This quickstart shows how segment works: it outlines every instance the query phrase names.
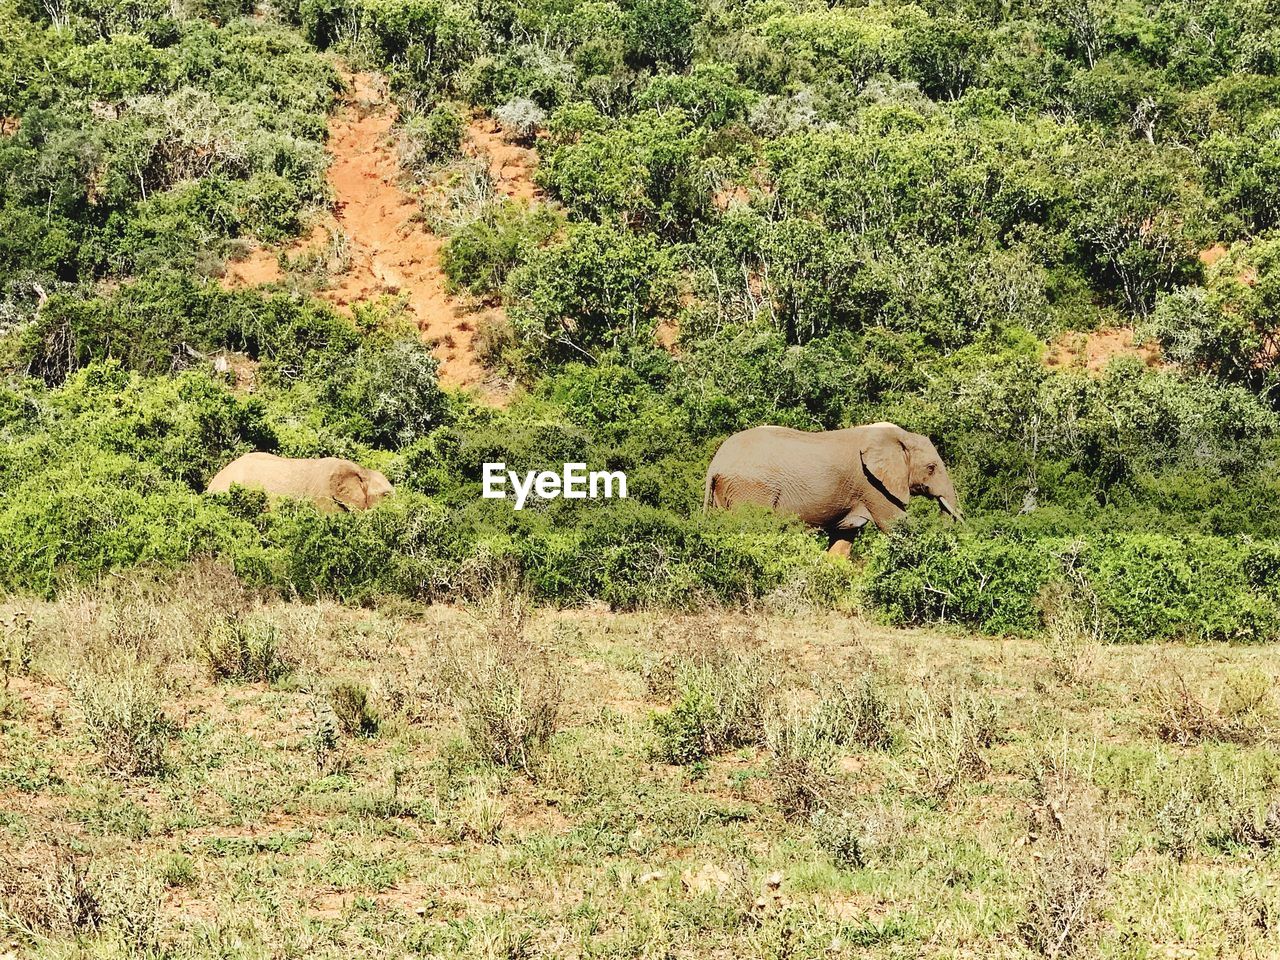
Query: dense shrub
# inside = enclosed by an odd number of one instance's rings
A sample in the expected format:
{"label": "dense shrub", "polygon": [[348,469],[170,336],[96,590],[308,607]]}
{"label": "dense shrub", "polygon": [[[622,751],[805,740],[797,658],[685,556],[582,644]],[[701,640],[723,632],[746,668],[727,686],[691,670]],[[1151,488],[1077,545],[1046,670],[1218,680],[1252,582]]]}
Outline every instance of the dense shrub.
{"label": "dense shrub", "polygon": [[1266,641],[1280,638],[1280,611],[1273,599],[1254,589],[1248,579],[1247,558],[1258,555],[1238,542],[1222,538],[1191,537],[1175,539],[1157,534],[1134,534],[1121,538],[1101,540],[1086,557],[1092,585],[1098,595],[1115,637],[1207,639],[1211,640]]}
{"label": "dense shrub", "polygon": [[559,220],[551,208],[545,206],[527,207],[519,204],[502,202],[489,207],[483,215],[452,234],[442,253],[442,265],[452,284],[478,295],[493,294],[501,288],[511,271],[529,259],[537,249],[546,244],[559,228]]}
{"label": "dense shrub", "polygon": [[29,479],[6,489],[0,499],[0,585],[9,590],[32,589],[50,593],[66,579],[92,580],[108,570],[139,564],[173,566],[201,554],[235,555],[241,545],[257,539],[254,530],[165,476],[157,469],[126,457],[81,449],[83,459],[31,474]]}
{"label": "dense shrub", "polygon": [[[707,213],[711,200],[708,180],[702,173],[701,155],[705,137],[678,108],[662,112],[645,110],[623,125],[606,125],[600,129],[587,129],[555,147],[538,171],[538,180],[560,199],[585,216],[602,223],[653,229],[673,237],[686,237]],[[563,129],[566,119],[559,114],[552,117],[551,126]]]}
{"label": "dense shrub", "polygon": [[1205,287],[1187,287],[1161,298],[1146,329],[1157,337],[1173,359],[1231,382],[1243,383],[1256,390],[1272,393],[1280,382],[1277,366],[1280,356],[1277,328],[1280,324],[1280,239],[1273,238],[1238,247],[1214,265]]}
{"label": "dense shrub", "polygon": [[1098,601],[1103,635],[1118,640],[1177,639],[1263,641],[1280,638],[1280,607],[1257,582],[1257,571],[1264,570],[1273,549],[1222,538],[1192,536],[1176,537],[1153,533],[1097,534],[1085,540],[1066,541],[1052,537],[1032,540],[1002,535],[991,537],[932,529],[908,522],[877,543],[870,556],[867,574],[867,596],[896,623],[954,622],[989,632],[1030,632],[1042,626],[1035,596],[1051,579],[1063,576],[1065,560]]}
{"label": "dense shrub", "polygon": [[1029,632],[1040,626],[1035,597],[1054,569],[1052,557],[1044,546],[1001,539],[988,539],[941,530],[917,523],[905,523],[888,536],[878,540],[869,560],[867,584],[868,597],[896,623],[954,622],[991,632]]}
{"label": "dense shrub", "polygon": [[[25,36],[20,63],[6,64],[5,75],[24,78],[0,113],[23,117],[15,135],[0,137],[0,236],[0,263],[9,271],[36,271],[47,281],[133,275],[178,267],[191,272],[211,270],[235,237],[247,233],[275,242],[299,230],[302,213],[324,199],[324,114],[338,85],[337,72],[291,30],[243,19],[220,29],[195,17],[173,20],[169,8],[141,12],[149,5],[101,3],[82,7],[61,3],[52,8],[76,22],[75,31],[45,30],[7,5],[0,16]],[[39,209],[40,224],[29,215]]]}
{"label": "dense shrub", "polygon": [[377,447],[400,448],[419,440],[446,420],[445,398],[437,383],[437,360],[420,340],[372,338],[356,350],[345,384],[342,377],[334,377],[328,385],[336,395],[332,400],[341,430],[360,441]]}
{"label": "dense shrub", "polygon": [[158,684],[150,672],[134,667],[115,667],[104,671],[87,673],[73,678],[73,694],[82,714],[89,738],[98,751],[107,771],[126,776],[146,776],[158,773],[163,769],[165,745],[173,727],[164,714]]}
{"label": "dense shrub", "polygon": [[592,358],[609,346],[652,342],[658,319],[670,301],[672,275],[669,261],[651,238],[604,226],[574,224],[559,242],[535,252],[522,267],[511,273],[507,291],[515,300],[512,317],[522,335],[543,358],[556,360]]}
{"label": "dense shrub", "polygon": [[447,107],[439,106],[425,114],[416,114],[408,118],[399,129],[398,151],[402,164],[415,175],[426,176],[436,164],[459,156],[464,129],[463,121],[457,113]]}

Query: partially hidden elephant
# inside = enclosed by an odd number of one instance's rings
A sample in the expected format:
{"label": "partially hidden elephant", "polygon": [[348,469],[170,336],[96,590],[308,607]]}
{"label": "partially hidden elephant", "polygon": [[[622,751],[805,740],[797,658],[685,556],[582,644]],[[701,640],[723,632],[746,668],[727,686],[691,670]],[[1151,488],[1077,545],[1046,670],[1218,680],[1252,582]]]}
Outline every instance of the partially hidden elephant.
{"label": "partially hidden elephant", "polygon": [[311,501],[323,512],[368,509],[394,491],[393,486],[383,474],[342,458],[297,459],[285,458],[262,452],[247,453],[229,464],[216,474],[207,487],[208,493],[221,493],[229,491],[232,485],[261,490],[274,497],[287,497]]}
{"label": "partially hidden elephant", "polygon": [[834,431],[808,432],[775,426],[761,426],[733,434],[719,446],[709,466],[705,482],[704,508],[727,508],[744,503],[757,504],[796,516],[829,534],[831,552],[847,554],[852,538],[870,521],[883,530],[904,513],[912,494],[930,496],[956,521],[963,519],[955,488],[940,455],[927,437],[912,433],[892,423],[877,423]]}

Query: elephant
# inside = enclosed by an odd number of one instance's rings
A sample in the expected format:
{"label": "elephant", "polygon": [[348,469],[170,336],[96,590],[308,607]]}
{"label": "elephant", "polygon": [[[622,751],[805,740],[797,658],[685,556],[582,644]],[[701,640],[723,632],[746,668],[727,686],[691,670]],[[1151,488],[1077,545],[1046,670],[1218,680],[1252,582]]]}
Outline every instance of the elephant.
{"label": "elephant", "polygon": [[350,460],[332,457],[317,459],[292,459],[255,451],[240,457],[219,471],[209,483],[206,493],[226,493],[233,484],[264,491],[270,495],[310,500],[323,512],[351,511],[368,509],[393,492],[394,488],[382,473],[365,468]]}
{"label": "elephant", "polygon": [[826,432],[808,432],[775,426],[762,426],[735,433],[719,446],[709,466],[705,479],[704,510],[753,503],[796,516],[829,534],[831,552],[847,555],[852,538],[870,521],[883,531],[904,514],[912,494],[931,496],[957,522],[963,518],[954,486],[946,466],[929,438],[909,432],[895,424],[883,422]]}

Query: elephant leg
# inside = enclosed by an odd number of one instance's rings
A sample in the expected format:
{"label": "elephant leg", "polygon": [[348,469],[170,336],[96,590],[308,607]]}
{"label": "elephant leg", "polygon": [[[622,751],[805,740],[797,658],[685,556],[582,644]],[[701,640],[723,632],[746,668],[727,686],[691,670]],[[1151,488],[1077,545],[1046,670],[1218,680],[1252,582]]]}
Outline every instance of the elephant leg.
{"label": "elephant leg", "polygon": [[871,519],[870,513],[864,505],[858,505],[849,511],[829,532],[831,540],[827,552],[836,556],[849,557],[851,550],[852,540]]}

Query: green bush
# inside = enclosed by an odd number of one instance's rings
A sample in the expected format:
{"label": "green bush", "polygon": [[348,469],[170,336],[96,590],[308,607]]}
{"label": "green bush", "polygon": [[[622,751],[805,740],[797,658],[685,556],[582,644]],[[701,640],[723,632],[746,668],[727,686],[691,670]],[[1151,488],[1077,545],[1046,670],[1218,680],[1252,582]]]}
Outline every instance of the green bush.
{"label": "green bush", "polygon": [[61,390],[49,395],[48,410],[58,418],[58,432],[72,442],[84,440],[96,441],[104,450],[118,452],[159,466],[166,475],[198,489],[229,460],[251,449],[270,449],[276,443],[260,402],[237,397],[203,373],[189,372],[173,378],[146,379],[109,362],[92,364],[71,377]]}
{"label": "green bush", "polygon": [[992,633],[1025,633],[1035,631],[1040,624],[1035,598],[1054,570],[1054,560],[1044,545],[999,539],[988,539],[925,525],[913,518],[897,526],[889,536],[878,539],[868,561],[867,597],[895,623],[954,622]]}
{"label": "green bush", "polygon": [[1225,539],[1200,537],[1173,538],[1156,534],[1135,534],[1103,541],[1091,547],[1085,558],[1093,588],[1099,596],[1110,633],[1118,638],[1262,641],[1280,638],[1280,610],[1273,599],[1256,591],[1250,582],[1248,562],[1262,555],[1256,548],[1245,549],[1237,542]]}
{"label": "green bush", "polygon": [[[537,173],[538,181],[563,202],[586,218],[608,225],[634,225],[646,227],[673,238],[687,238],[708,214],[711,203],[709,178],[704,175],[703,160],[704,135],[679,108],[663,111],[645,111],[618,124],[582,131],[578,136],[555,147]],[[562,129],[569,117],[558,112],[550,121],[551,130]]]}
{"label": "green bush", "polygon": [[203,553],[235,557],[242,545],[257,542],[256,529],[166,478],[155,468],[124,457],[80,448],[81,459],[39,474],[0,495],[0,586],[12,590],[28,589],[51,594],[65,581],[91,581],[110,571],[144,563],[172,568]]}
{"label": "green bush", "polygon": [[740,746],[762,744],[765,738],[765,724],[775,680],[766,663],[756,656],[717,647],[702,654],[684,657],[674,667],[675,704],[669,711],[652,715],[655,738],[652,748],[653,755],[664,762],[687,765]]}
{"label": "green bush", "polygon": [[331,596],[353,601],[388,593],[430,597],[440,581],[441,541],[447,542],[445,528],[449,520],[443,512],[415,497],[396,495],[372,510],[355,513],[320,514],[307,504],[284,505],[270,517],[264,539],[271,548],[271,566],[267,575],[271,582],[308,597]]}
{"label": "green bush", "polygon": [[438,106],[425,114],[414,114],[405,121],[399,131],[398,150],[401,161],[407,170],[420,177],[428,175],[434,167],[444,161],[453,159],[460,155],[464,124],[458,113],[448,107]]}
{"label": "green bush", "polygon": [[1280,608],[1260,578],[1266,577],[1275,547],[1222,538],[1138,533],[1097,533],[1070,541],[1049,537],[1034,540],[931,529],[909,521],[874,546],[867,567],[867,595],[892,621],[903,623],[955,622],[988,632],[1033,632],[1042,626],[1035,596],[1053,577],[1062,575],[1062,561],[1068,557],[1087,588],[1097,597],[1103,634],[1115,640],[1191,639],[1200,640],[1265,641],[1280,636]]}
{"label": "green bush", "polygon": [[550,360],[593,359],[607,348],[627,344],[652,344],[659,316],[669,307],[672,277],[670,263],[651,238],[610,227],[574,223],[559,242],[534,252],[525,264],[511,273],[506,290],[516,328],[537,356]]}
{"label": "green bush", "polygon": [[438,361],[420,339],[389,339],[369,338],[356,352],[345,378],[339,368],[330,372],[325,386],[339,431],[364,443],[383,448],[403,448],[421,439],[446,420],[446,403],[437,381]]}
{"label": "green bush", "polygon": [[197,652],[214,680],[238,680],[250,682],[273,683],[288,674],[294,666],[282,651],[279,627],[271,621],[245,618],[232,618],[214,623],[207,635],[198,640]]}
{"label": "green bush", "polygon": [[559,228],[560,221],[553,209],[543,205],[528,207],[517,203],[501,202],[486,209],[485,215],[463,227],[451,235],[442,252],[442,265],[452,285],[463,288],[476,295],[489,295],[501,289],[511,271],[527,260],[533,252],[547,243]]}

